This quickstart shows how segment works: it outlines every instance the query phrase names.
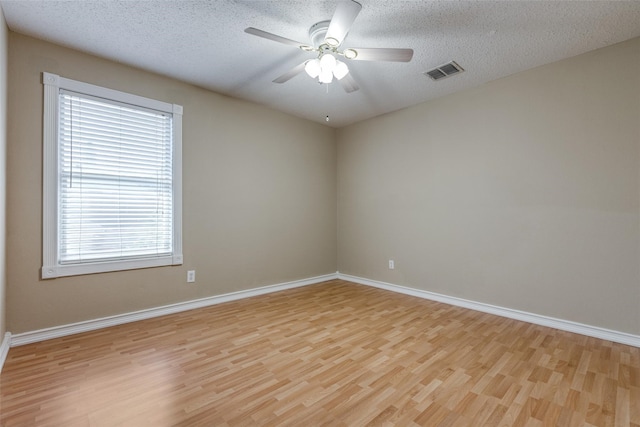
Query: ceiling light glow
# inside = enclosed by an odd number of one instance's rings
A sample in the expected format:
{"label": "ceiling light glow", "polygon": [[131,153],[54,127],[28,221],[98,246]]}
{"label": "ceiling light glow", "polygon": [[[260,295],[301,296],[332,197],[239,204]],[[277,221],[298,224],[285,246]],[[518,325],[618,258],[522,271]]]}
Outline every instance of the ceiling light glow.
{"label": "ceiling light glow", "polygon": [[338,60],[332,55],[328,53],[324,53],[318,58],[306,61],[304,69],[311,78],[318,78],[318,82],[328,84],[332,82],[334,77],[339,80],[345,77],[349,72],[348,66],[343,62]]}
{"label": "ceiling light glow", "polygon": [[308,60],[305,66],[305,70],[310,77],[314,78],[318,77],[321,71],[321,67],[319,59],[315,58],[317,59]]}
{"label": "ceiling light glow", "polygon": [[320,59],[320,65],[322,69],[323,72],[328,72],[332,73],[336,65],[336,59],[333,55],[329,54],[323,54],[321,58]]}
{"label": "ceiling light glow", "polygon": [[333,71],[333,73],[336,79],[340,80],[346,76],[349,72],[347,65],[343,62],[336,60],[336,65]]}
{"label": "ceiling light glow", "polygon": [[319,82],[328,84],[332,82],[333,78],[333,75],[331,71],[328,71],[322,70],[319,76]]}

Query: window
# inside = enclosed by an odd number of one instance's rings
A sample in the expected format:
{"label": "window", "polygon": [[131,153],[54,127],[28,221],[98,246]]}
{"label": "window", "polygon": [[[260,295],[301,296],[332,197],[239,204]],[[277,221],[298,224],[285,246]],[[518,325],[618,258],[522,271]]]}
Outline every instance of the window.
{"label": "window", "polygon": [[43,242],[43,257],[42,278],[48,278],[150,267],[182,264],[181,213],[181,153],[182,107],[59,77],[53,74],[43,73],[44,99]]}

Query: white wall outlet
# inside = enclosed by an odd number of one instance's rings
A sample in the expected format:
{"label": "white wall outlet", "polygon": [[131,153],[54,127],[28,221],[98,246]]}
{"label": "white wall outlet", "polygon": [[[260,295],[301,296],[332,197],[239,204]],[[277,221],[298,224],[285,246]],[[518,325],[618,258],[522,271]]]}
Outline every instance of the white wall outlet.
{"label": "white wall outlet", "polygon": [[388,264],[388,268],[392,270],[395,269],[395,264],[394,260],[389,260]]}
{"label": "white wall outlet", "polygon": [[187,273],[187,282],[190,283],[194,283],[195,281],[195,270],[188,270]]}

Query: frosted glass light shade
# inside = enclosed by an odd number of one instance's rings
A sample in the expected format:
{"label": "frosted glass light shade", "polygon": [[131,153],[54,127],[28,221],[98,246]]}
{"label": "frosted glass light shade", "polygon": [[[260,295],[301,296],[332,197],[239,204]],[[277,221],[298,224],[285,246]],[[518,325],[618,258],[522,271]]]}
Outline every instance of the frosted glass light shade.
{"label": "frosted glass light shade", "polygon": [[333,73],[336,79],[340,80],[348,74],[349,72],[347,65],[345,63],[338,60],[337,62],[336,60],[336,66],[333,71]]}
{"label": "frosted glass light shade", "polygon": [[318,59],[308,60],[305,66],[305,70],[310,77],[314,78],[318,77],[321,71],[320,61]]}
{"label": "frosted glass light shade", "polygon": [[322,72],[327,72],[332,73],[336,65],[336,58],[332,55],[328,54],[324,54],[320,59],[320,65],[322,69]]}
{"label": "frosted glass light shade", "polygon": [[333,78],[333,73],[330,71],[325,71],[323,70],[319,75],[319,82],[322,83],[326,83],[328,84],[332,82]]}
{"label": "frosted glass light shade", "polygon": [[304,69],[310,77],[315,79],[317,77],[319,82],[328,84],[332,82],[334,77],[339,80],[346,76],[350,72],[346,64],[336,59],[332,54],[324,53],[318,58],[306,61]]}

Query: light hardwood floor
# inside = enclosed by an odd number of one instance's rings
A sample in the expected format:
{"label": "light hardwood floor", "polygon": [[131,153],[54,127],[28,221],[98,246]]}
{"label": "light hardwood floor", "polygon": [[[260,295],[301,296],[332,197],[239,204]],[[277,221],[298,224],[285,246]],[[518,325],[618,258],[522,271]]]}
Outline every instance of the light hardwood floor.
{"label": "light hardwood floor", "polygon": [[1,426],[290,426],[590,426],[640,426],[640,349],[337,280],[11,349],[0,377]]}

